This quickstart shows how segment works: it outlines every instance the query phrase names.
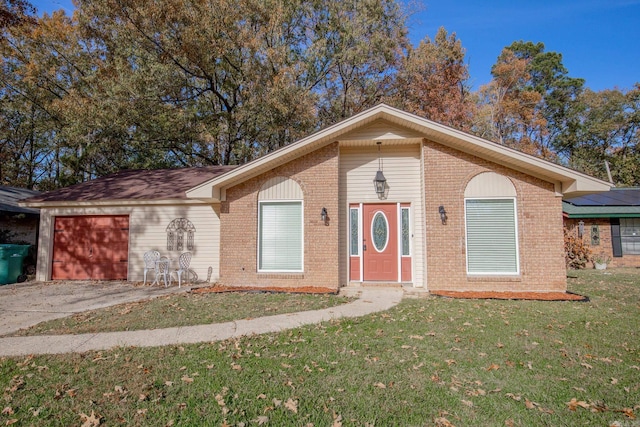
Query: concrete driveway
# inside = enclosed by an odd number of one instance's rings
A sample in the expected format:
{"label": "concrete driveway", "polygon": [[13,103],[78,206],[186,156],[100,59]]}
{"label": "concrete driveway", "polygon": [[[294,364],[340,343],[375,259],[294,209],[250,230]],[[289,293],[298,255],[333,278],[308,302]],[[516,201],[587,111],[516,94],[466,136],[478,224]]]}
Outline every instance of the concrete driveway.
{"label": "concrete driveway", "polygon": [[100,282],[92,281],[58,281],[54,282],[29,282],[0,286],[0,336],[8,334],[44,321],[68,316],[80,312],[130,302],[143,300],[169,294],[188,291],[191,287],[183,287],[171,286],[167,288],[163,286],[144,286],[140,283],[113,281]]}

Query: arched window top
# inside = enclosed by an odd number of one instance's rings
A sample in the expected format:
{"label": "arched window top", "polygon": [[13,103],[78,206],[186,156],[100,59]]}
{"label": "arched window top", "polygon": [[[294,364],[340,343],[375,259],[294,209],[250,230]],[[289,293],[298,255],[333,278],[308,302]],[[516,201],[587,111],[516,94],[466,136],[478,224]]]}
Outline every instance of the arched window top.
{"label": "arched window top", "polygon": [[300,186],[295,180],[282,176],[279,176],[268,179],[262,186],[257,199],[261,201],[268,200],[303,200],[303,194],[302,189]]}
{"label": "arched window top", "polygon": [[511,180],[504,176],[494,172],[483,172],[472,178],[466,186],[464,194],[465,198],[480,198],[503,197],[516,197],[516,190]]}

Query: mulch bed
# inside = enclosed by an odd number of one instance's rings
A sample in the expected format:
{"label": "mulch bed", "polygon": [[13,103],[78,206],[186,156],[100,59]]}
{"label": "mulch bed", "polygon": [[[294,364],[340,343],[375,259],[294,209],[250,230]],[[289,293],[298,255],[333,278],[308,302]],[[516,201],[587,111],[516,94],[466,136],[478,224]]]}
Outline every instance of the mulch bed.
{"label": "mulch bed", "polygon": [[528,300],[551,301],[576,301],[585,302],[590,301],[588,297],[568,292],[536,292],[482,291],[432,291],[431,294],[433,295],[452,298],[471,299],[487,299],[510,300]]}
{"label": "mulch bed", "polygon": [[196,293],[214,293],[237,292],[258,292],[281,293],[312,294],[337,294],[339,290],[335,289],[309,286],[303,287],[279,287],[253,286],[255,287],[247,286],[228,286],[214,285],[214,286],[198,288],[194,288],[191,292]]}

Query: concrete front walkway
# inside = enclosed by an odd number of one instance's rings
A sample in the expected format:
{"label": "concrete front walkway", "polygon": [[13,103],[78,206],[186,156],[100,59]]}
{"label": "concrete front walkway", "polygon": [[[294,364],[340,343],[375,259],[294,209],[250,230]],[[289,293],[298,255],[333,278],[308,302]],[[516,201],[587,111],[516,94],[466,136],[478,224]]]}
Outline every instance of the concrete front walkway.
{"label": "concrete front walkway", "polygon": [[17,356],[33,354],[57,354],[109,349],[114,347],[125,346],[150,347],[157,346],[209,342],[248,335],[282,331],[305,325],[346,317],[357,317],[388,309],[399,303],[403,296],[403,290],[399,288],[361,288],[359,298],[351,303],[325,309],[278,315],[223,323],[161,329],[73,335],[18,337],[0,338],[0,356]]}

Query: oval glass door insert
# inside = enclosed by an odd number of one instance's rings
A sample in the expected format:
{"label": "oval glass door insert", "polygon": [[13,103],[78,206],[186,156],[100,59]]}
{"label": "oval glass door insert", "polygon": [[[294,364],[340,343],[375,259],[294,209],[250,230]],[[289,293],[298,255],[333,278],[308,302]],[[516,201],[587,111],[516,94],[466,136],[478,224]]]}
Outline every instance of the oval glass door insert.
{"label": "oval glass door insert", "polygon": [[372,222],[371,229],[372,240],[375,248],[377,252],[383,252],[388,244],[388,222],[386,217],[383,212],[380,211],[375,214]]}

